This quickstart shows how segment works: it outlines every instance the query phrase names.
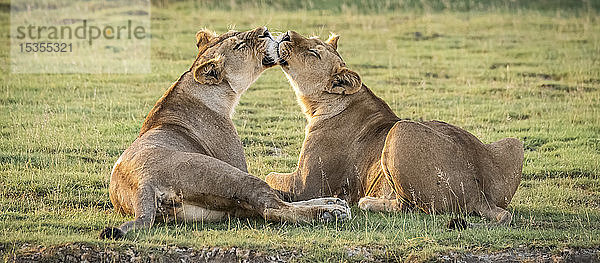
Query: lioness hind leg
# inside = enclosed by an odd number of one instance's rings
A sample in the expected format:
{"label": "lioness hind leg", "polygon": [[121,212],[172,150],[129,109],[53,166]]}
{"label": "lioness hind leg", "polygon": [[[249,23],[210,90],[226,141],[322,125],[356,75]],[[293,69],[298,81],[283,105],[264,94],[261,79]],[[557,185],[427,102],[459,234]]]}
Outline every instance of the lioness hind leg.
{"label": "lioness hind leg", "polygon": [[400,202],[396,199],[392,199],[372,197],[367,196],[360,199],[358,205],[361,210],[376,212],[397,212],[401,211],[406,210],[405,206]]}
{"label": "lioness hind leg", "polygon": [[283,221],[297,223],[306,223],[314,221],[321,221],[328,222],[338,220],[342,221],[351,219],[351,212],[349,207],[337,205],[306,205],[291,203],[285,203],[287,204],[279,208],[270,208],[265,210],[264,215],[266,220]]}
{"label": "lioness hind leg", "polygon": [[244,209],[252,211],[268,220],[295,222],[309,222],[315,220],[325,220],[350,218],[350,209],[339,205],[301,205],[282,201],[274,190],[264,181],[232,166],[222,161],[209,156],[193,153],[177,153],[176,158],[180,160],[176,170],[180,181],[186,183],[177,183],[184,200],[187,196],[191,200],[195,197],[203,198],[210,196],[218,197],[224,200],[240,201],[244,205]]}
{"label": "lioness hind leg", "polygon": [[326,197],[324,198],[317,198],[304,201],[293,202],[292,204],[299,205],[338,205],[346,207],[349,207],[347,202],[344,200],[339,198],[331,197]]}

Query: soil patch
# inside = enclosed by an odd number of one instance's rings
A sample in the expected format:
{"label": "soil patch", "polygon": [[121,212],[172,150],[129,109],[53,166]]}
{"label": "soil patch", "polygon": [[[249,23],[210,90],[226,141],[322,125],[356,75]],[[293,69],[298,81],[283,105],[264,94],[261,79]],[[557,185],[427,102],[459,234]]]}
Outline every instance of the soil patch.
{"label": "soil patch", "polygon": [[248,262],[288,262],[301,256],[300,252],[294,251],[277,251],[270,254],[248,249],[211,247],[199,249],[172,246],[148,249],[140,249],[130,245],[118,247],[114,246],[109,246],[103,247],[90,244],[76,243],[70,243],[66,244],[48,247],[40,246],[33,246],[29,244],[25,244],[14,253],[8,252],[8,257],[4,257],[10,262],[125,262],[129,263],[134,262]]}

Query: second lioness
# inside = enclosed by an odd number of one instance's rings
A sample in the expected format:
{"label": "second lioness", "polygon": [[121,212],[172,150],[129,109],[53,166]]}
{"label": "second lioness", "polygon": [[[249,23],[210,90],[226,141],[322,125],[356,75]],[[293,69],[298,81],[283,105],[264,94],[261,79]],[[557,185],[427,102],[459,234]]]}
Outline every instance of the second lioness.
{"label": "second lioness", "polygon": [[384,211],[399,210],[405,207],[416,207],[428,212],[476,212],[499,223],[510,223],[511,215],[506,209],[520,183],[524,148],[519,140],[509,138],[490,144],[484,144],[467,131],[446,123],[437,121],[417,122],[400,120],[383,100],[374,95],[362,82],[358,74],[348,69],[336,50],[338,37],[333,35],[326,43],[316,38],[308,39],[294,32],[283,35],[278,48],[281,65],[307,118],[306,135],[296,171],[288,174],[271,173],[266,179],[270,185],[292,200],[302,200],[324,196],[337,196],[358,204],[363,209]]}

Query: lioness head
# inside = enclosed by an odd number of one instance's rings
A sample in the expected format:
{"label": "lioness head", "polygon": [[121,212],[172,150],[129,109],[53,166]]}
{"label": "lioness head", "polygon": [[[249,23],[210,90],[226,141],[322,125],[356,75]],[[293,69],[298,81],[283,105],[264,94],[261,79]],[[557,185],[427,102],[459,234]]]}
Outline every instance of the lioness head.
{"label": "lioness head", "polygon": [[244,32],[230,31],[220,35],[208,30],[201,30],[196,34],[197,44],[199,51],[197,58],[192,68],[193,75],[195,80],[202,84],[212,85],[219,84],[225,81],[233,88],[236,93],[241,93],[253,83],[266,68],[273,66],[276,62],[276,44],[266,27],[260,27],[253,30]]}
{"label": "lioness head", "polygon": [[318,101],[327,98],[329,93],[333,97],[353,94],[360,90],[362,83],[359,75],[353,71],[349,70],[337,51],[337,44],[339,37],[333,33],[327,41],[323,41],[317,38],[307,38],[293,31],[290,31],[279,37],[278,48],[279,62],[295,91],[300,97],[313,98]]}

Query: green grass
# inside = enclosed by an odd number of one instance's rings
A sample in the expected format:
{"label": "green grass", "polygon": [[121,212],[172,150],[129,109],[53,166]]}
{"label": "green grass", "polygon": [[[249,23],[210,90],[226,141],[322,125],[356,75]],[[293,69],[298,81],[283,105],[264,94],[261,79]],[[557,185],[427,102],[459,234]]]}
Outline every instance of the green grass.
{"label": "green grass", "polygon": [[[243,247],[264,251],[301,250],[305,260],[329,261],[360,260],[346,255],[347,248],[359,247],[371,248],[379,259],[427,259],[437,254],[452,251],[482,252],[522,246],[562,248],[567,247],[600,247],[600,112],[600,8],[597,1],[508,1],[490,1],[482,4],[466,1],[449,1],[344,1],[338,5],[317,1],[300,4],[290,1],[244,4],[240,1],[199,3],[161,1],[152,8],[152,74],[105,74],[9,74],[9,10],[0,11],[1,32],[2,82],[0,89],[0,243],[9,253],[24,243],[51,245],[77,241],[104,245],[135,244],[143,249],[164,245]],[[512,227],[447,231],[443,226],[451,216],[445,215],[364,213],[354,207],[354,220],[344,224],[310,225],[273,224],[258,220],[235,219],[217,224],[158,225],[151,230],[132,233],[123,241],[102,241],[96,238],[101,229],[131,219],[113,212],[108,196],[109,173],[113,163],[124,149],[135,139],[145,116],[160,96],[191,64],[196,54],[194,32],[204,27],[223,33],[231,26],[245,30],[266,24],[274,32],[292,29],[304,34],[326,37],[330,30],[340,34],[339,51],[349,66],[360,74],[365,84],[386,101],[399,116],[404,118],[442,120],[465,128],[487,143],[506,137],[517,137],[525,143],[524,178],[509,208],[515,215]],[[295,168],[303,137],[304,118],[280,69],[267,70],[244,96],[236,110],[234,121],[245,147],[250,173],[262,178],[271,171],[286,172]],[[482,221],[477,217],[468,217],[471,222]]]}

